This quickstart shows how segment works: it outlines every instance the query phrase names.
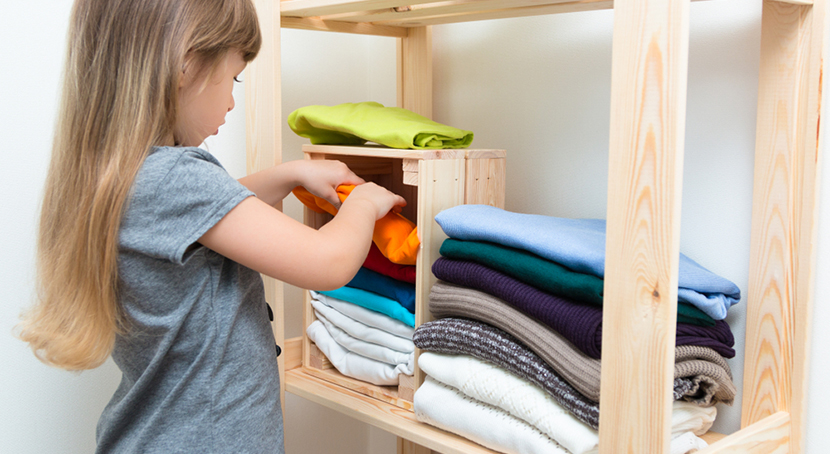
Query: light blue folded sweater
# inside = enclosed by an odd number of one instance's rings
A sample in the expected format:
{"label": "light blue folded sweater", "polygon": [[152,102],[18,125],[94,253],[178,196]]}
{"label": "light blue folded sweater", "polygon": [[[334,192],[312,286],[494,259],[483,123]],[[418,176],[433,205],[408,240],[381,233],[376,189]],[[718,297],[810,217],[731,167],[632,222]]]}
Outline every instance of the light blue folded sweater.
{"label": "light blue folded sweater", "polygon": [[[486,241],[525,250],[579,272],[592,274],[604,278],[605,254],[605,221],[597,219],[573,219],[539,215],[516,213],[485,205],[461,205],[443,211],[436,216],[435,220],[449,237],[462,240]],[[692,304],[716,320],[725,319],[728,308],[740,301],[740,289],[732,282],[707,270],[681,253],[679,263],[678,300]]]}

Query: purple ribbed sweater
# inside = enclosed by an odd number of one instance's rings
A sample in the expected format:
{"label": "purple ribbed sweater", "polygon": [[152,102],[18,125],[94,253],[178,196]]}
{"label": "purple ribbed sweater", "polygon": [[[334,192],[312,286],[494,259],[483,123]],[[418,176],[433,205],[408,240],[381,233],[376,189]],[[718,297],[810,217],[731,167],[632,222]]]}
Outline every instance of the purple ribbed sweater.
{"label": "purple ribbed sweater", "polygon": [[[602,311],[600,307],[579,304],[564,298],[549,294],[485,266],[472,262],[439,258],[432,266],[433,274],[439,279],[465,287],[477,289],[502,299],[516,308],[560,333],[578,348],[591,357],[599,359],[601,355],[602,325]],[[704,327],[681,323],[677,323],[676,345],[694,345],[710,347],[726,358],[735,357],[734,338],[728,324],[720,319],[714,327]]]}

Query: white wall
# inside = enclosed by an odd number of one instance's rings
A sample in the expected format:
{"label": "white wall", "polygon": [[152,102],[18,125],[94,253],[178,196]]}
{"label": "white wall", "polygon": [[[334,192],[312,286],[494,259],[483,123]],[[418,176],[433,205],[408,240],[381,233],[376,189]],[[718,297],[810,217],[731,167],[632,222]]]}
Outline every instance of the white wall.
{"label": "white wall", "polygon": [[[605,217],[612,11],[439,26],[434,28],[435,120],[476,132],[476,148],[505,148],[508,154],[507,208],[514,211],[573,217]],[[0,186],[2,272],[0,278],[3,298],[0,313],[0,451],[15,453],[80,453],[93,451],[95,422],[121,376],[111,362],[94,371],[74,375],[44,367],[11,333],[19,312],[31,302],[36,216],[47,164],[70,1],[6,0],[0,7],[0,62],[0,130],[3,140]],[[691,34],[681,250],[705,266],[733,280],[746,292],[760,24],[760,1],[719,0],[692,4]],[[389,105],[395,104],[394,47],[392,39],[283,30],[283,120],[296,107],[373,100]],[[316,404],[287,395],[286,445],[288,453],[393,453],[396,440],[391,435],[343,417]],[[830,297],[830,185],[824,185],[815,311],[808,453],[819,454],[830,440],[822,424],[830,414],[830,395],[822,385],[830,368],[821,348],[829,342],[830,310],[825,303]],[[208,147],[236,177],[244,173],[244,97],[240,88],[236,110]],[[728,318],[737,339],[739,356],[730,362],[740,388],[745,311],[743,303],[732,310]],[[287,289],[287,335],[300,335],[299,291]],[[740,425],[740,399],[733,408],[721,406],[716,431],[732,432]],[[284,160],[299,159],[302,140],[283,125]],[[300,218],[300,204],[289,198],[285,212]],[[326,437],[319,436],[319,426],[326,427]]]}

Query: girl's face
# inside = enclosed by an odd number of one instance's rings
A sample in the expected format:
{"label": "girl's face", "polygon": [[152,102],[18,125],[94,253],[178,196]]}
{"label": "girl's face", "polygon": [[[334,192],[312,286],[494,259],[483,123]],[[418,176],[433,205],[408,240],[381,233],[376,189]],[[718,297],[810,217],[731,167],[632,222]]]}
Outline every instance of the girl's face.
{"label": "girl's face", "polygon": [[217,134],[220,126],[224,124],[226,114],[235,106],[232,94],[233,85],[236,78],[245,68],[246,63],[238,51],[231,51],[220,63],[212,75],[206,80],[204,76],[197,79],[185,73],[182,79],[182,84],[180,88],[180,103],[179,120],[174,132],[176,142],[183,146],[199,146],[206,137]]}

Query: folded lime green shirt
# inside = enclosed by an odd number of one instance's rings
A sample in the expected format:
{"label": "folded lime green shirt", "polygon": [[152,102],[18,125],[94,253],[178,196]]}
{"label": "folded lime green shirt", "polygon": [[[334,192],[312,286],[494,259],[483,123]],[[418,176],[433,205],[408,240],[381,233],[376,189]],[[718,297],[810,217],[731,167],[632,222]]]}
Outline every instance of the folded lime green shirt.
{"label": "folded lime green shirt", "polygon": [[[573,271],[555,262],[543,258],[527,251],[487,242],[461,240],[449,238],[443,242],[439,251],[441,255],[450,259],[472,261],[508,275],[524,283],[551,294],[567,298],[577,303],[586,303],[602,307],[604,283],[603,279],[593,275]],[[700,326],[715,326],[715,320],[691,304],[678,303],[678,322],[688,323]]]}
{"label": "folded lime green shirt", "polygon": [[464,148],[469,147],[473,139],[473,133],[438,123],[408,110],[396,107],[387,107],[375,102],[362,102],[360,103],[346,103],[333,106],[312,105],[300,108],[291,113],[288,118],[288,124],[296,134],[310,139],[312,144],[349,145],[361,145],[369,141],[393,148],[409,149]]}

